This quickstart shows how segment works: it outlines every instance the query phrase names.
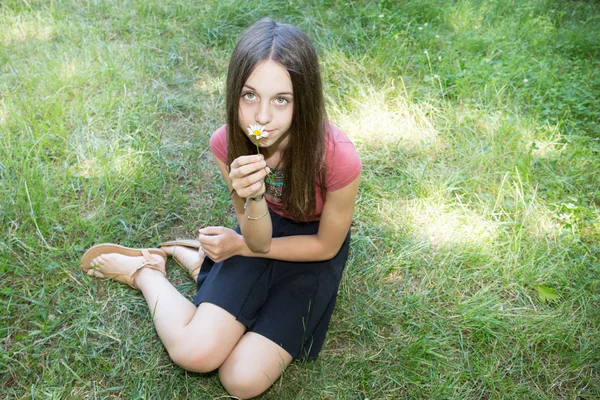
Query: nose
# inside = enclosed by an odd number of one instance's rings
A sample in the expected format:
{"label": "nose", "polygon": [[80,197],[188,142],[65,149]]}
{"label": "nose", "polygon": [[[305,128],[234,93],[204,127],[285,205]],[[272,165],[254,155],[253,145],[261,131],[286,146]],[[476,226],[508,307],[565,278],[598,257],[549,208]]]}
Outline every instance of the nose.
{"label": "nose", "polygon": [[271,112],[268,101],[261,101],[261,102],[255,116],[256,122],[257,122],[262,125],[267,125],[271,120]]}

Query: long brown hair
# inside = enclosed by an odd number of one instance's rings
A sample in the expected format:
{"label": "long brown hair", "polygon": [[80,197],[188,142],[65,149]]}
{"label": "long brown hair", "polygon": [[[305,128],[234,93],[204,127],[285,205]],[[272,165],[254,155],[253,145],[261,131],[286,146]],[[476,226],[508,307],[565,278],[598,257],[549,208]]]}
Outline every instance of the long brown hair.
{"label": "long brown hair", "polygon": [[256,147],[248,138],[240,126],[238,118],[239,102],[243,86],[255,67],[262,61],[272,60],[282,65],[290,74],[293,90],[293,114],[289,134],[290,139],[282,155],[284,162],[284,178],[285,182],[282,195],[283,208],[286,215],[295,220],[303,220],[315,210],[316,204],[315,188],[318,184],[323,200],[325,196],[325,173],[324,158],[326,117],[321,77],[316,51],[311,41],[302,31],[291,25],[276,22],[269,18],[264,18],[250,26],[240,37],[233,51],[228,68],[226,91],[228,159],[229,166],[239,156],[256,153]]}

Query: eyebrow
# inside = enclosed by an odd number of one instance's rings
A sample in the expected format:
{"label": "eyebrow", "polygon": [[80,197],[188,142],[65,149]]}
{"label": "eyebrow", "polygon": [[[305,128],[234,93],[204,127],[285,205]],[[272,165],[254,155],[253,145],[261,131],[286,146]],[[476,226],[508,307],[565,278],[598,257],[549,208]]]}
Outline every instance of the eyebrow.
{"label": "eyebrow", "polygon": [[[275,95],[277,96],[284,95],[288,95],[293,96],[293,93],[291,92],[280,92]],[[243,86],[255,92],[257,92],[258,91],[254,88],[246,84],[243,85]]]}

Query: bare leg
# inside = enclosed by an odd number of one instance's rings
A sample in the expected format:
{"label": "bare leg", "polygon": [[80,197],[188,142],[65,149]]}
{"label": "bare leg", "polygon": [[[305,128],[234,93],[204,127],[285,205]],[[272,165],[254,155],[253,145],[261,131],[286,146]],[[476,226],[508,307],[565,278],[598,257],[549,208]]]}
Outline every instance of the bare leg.
{"label": "bare leg", "polygon": [[204,259],[204,252],[200,249],[194,249],[183,246],[164,246],[160,248],[167,254],[173,257],[179,265],[183,267],[194,281],[196,281],[200,271],[201,264]]}
{"label": "bare leg", "polygon": [[293,358],[290,354],[277,344],[263,336],[249,331],[242,338],[219,369],[219,376],[222,384],[230,394],[244,399],[255,397],[267,390],[280,377],[284,370],[291,362]]}
{"label": "bare leg", "polygon": [[[164,276],[161,272],[148,268],[142,268],[135,276],[135,283],[142,292],[150,310],[156,330],[160,338],[173,361],[183,368],[196,372],[209,372],[219,367],[229,355],[246,330],[245,326],[236,320],[234,316],[217,306],[209,303],[202,303],[198,308],[181,294]],[[140,263],[139,257],[130,257],[117,254],[104,254],[91,262],[96,266],[93,275],[103,277],[102,272],[111,273],[117,272],[127,274],[132,272]]]}

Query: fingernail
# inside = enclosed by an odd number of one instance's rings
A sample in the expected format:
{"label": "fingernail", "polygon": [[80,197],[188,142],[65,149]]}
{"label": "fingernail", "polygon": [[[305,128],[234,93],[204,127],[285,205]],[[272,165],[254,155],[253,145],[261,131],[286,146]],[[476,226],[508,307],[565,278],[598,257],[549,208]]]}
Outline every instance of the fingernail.
{"label": "fingernail", "polygon": [[266,168],[267,174],[270,174],[271,173],[271,169],[267,166]]}

